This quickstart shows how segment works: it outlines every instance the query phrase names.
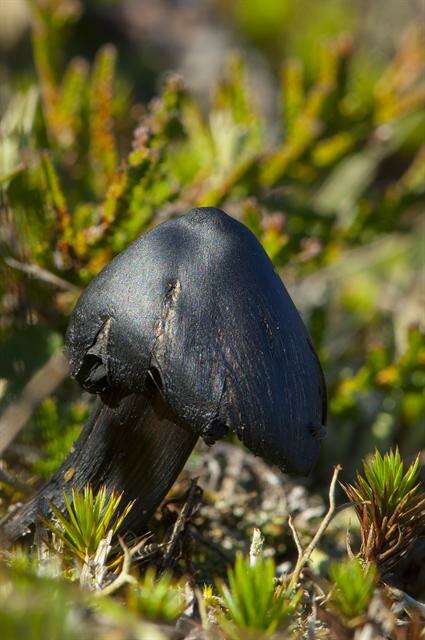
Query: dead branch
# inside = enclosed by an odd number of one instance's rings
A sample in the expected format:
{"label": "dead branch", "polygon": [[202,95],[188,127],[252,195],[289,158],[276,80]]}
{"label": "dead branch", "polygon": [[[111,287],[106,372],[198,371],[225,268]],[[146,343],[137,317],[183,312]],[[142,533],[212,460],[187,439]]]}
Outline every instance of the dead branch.
{"label": "dead branch", "polygon": [[52,355],[49,359],[34,375],[26,385],[17,401],[10,404],[4,411],[0,417],[0,456],[14,439],[25,425],[30,418],[37,407],[45,398],[54,392],[68,374],[68,363],[63,352],[59,351]]}
{"label": "dead branch", "polygon": [[425,621],[425,604],[417,600],[405,592],[400,589],[390,586],[386,586],[390,594],[398,599],[403,607],[407,610],[416,610]]}
{"label": "dead branch", "polygon": [[11,257],[8,257],[3,260],[9,267],[20,271],[32,277],[52,285],[60,289],[73,292],[77,294],[81,293],[81,289],[77,286],[65,280],[43,268],[37,265],[20,262]]}
{"label": "dead branch", "polygon": [[[332,519],[335,512],[335,489],[338,476],[342,468],[340,465],[337,465],[334,470],[333,476],[331,482],[329,492],[329,508],[318,529],[315,535],[305,550],[303,552],[297,532],[294,536],[294,540],[298,550],[298,559],[290,580],[289,585],[289,590],[295,590],[298,583],[301,572],[305,564],[308,562],[313,551],[317,545]],[[292,521],[289,526],[290,526],[292,532],[296,531]]]}
{"label": "dead branch", "polygon": [[129,574],[132,560],[135,555],[146,543],[147,537],[143,538],[140,542],[130,549],[126,545],[121,537],[119,537],[119,542],[123,552],[123,561],[120,573],[116,579],[104,588],[94,592],[94,596],[108,596],[115,592],[126,584],[136,582],[135,578]]}
{"label": "dead branch", "polygon": [[292,515],[290,515],[288,519],[288,524],[291,530],[297,550],[299,558],[302,555],[303,551],[302,547],[297,530],[296,529],[293,520]]}
{"label": "dead branch", "polygon": [[187,495],[186,501],[176,521],[169,541],[166,547],[161,565],[161,569],[164,570],[168,567],[173,557],[176,548],[179,542],[186,533],[187,525],[199,502],[202,491],[197,484],[197,478],[194,478],[191,482]]}

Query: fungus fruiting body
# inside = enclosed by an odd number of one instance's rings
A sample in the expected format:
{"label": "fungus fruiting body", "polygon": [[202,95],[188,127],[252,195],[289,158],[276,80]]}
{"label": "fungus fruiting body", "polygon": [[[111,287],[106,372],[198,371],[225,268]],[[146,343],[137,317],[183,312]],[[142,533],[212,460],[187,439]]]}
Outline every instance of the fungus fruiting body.
{"label": "fungus fruiting body", "polygon": [[306,329],[284,285],[257,239],[244,225],[216,208],[197,208],[183,216],[165,222],[135,241],[96,276],[81,296],[70,319],[67,341],[72,374],[86,390],[99,395],[94,412],[70,455],[56,475],[9,525],[9,535],[16,538],[32,521],[47,499],[59,502],[67,470],[74,468],[73,483],[81,486],[89,481],[95,486],[102,484],[126,492],[128,499],[138,499],[138,508],[133,508],[131,526],[136,529],[143,527],[174,481],[200,436],[210,445],[231,431],[253,452],[284,470],[308,474],[317,458],[326,417],[326,391],[321,367]]}

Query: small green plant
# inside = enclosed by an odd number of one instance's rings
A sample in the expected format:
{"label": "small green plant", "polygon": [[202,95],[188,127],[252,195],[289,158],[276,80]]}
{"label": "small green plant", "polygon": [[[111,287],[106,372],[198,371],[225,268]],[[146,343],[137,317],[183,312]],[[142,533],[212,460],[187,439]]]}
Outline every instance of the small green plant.
{"label": "small green plant", "polygon": [[363,474],[357,473],[356,484],[344,484],[344,490],[354,506],[360,523],[361,535],[361,544],[360,555],[366,562],[375,561],[383,575],[396,564],[416,540],[425,530],[425,493],[421,488],[419,477],[420,468],[419,455],[406,471],[398,449],[394,449],[383,456],[376,450],[372,457],[363,463]]}
{"label": "small green plant", "polygon": [[93,638],[97,640],[136,638],[149,638],[149,640],[165,640],[165,635],[153,625],[140,620],[118,601],[106,597],[94,601],[89,593],[78,588],[62,576],[53,577],[40,574],[40,566],[37,566],[36,558],[21,553],[18,561],[7,565],[0,561],[0,636],[2,640],[85,640]]}
{"label": "small green plant", "polygon": [[[83,601],[83,596],[63,580],[37,576],[31,567],[10,567],[0,566],[0,626],[2,640],[18,640],[22,638],[29,640],[76,640],[82,637],[84,616]],[[88,623],[84,629],[89,630]]]}
{"label": "small green plant", "polygon": [[334,590],[332,594],[331,601],[336,610],[348,621],[352,621],[366,613],[369,604],[373,595],[377,580],[377,573],[375,565],[371,564],[364,567],[358,559],[353,559],[342,562],[336,562],[331,565],[330,574],[332,580],[334,584]]}
{"label": "small green plant", "polygon": [[[205,635],[238,639],[318,637],[353,638],[357,629],[385,621],[385,636],[401,638],[416,634],[406,627],[406,609],[412,626],[421,629],[417,604],[402,594],[420,599],[422,558],[417,539],[425,533],[425,491],[420,487],[418,463],[404,466],[397,451],[372,457],[360,471],[362,459],[376,448],[384,452],[397,444],[406,455],[425,450],[424,410],[425,340],[422,324],[420,275],[423,267],[420,216],[425,190],[425,111],[423,34],[417,20],[396,45],[384,34],[394,58],[368,56],[370,33],[363,39],[361,23],[373,24],[377,8],[363,21],[352,3],[283,0],[212,2],[213,7],[272,63],[258,86],[256,55],[233,55],[211,92],[211,101],[198,99],[175,74],[166,77],[163,90],[150,104],[139,104],[139,96],[151,94],[151,81],[145,74],[146,56],[133,56],[125,19],[115,46],[102,43],[111,1],[29,0],[26,20],[30,19],[34,52],[29,60],[29,28],[14,49],[9,49],[0,28],[1,48],[7,50],[0,131],[0,411],[17,400],[35,373],[63,344],[64,331],[79,292],[108,261],[142,233],[195,205],[219,206],[248,225],[303,305],[303,314],[326,371],[332,424],[315,477],[323,491],[331,461],[342,462],[347,478],[361,472],[345,489],[359,519],[362,539],[358,560],[331,566],[331,582],[322,581],[321,568],[343,552],[345,525],[337,516],[328,530],[307,517],[318,496],[297,500],[302,525],[297,561],[287,543],[286,508],[292,500],[277,484],[269,501],[269,482],[251,482],[258,473],[242,466],[244,495],[229,490],[231,457],[218,460],[223,481],[215,483],[212,464],[207,485],[214,506],[201,507],[181,545],[188,543],[196,579],[210,581],[198,598]],[[8,566],[0,565],[0,640],[73,640],[77,638],[163,638],[163,627],[143,621],[143,617],[164,620],[182,595],[179,585],[150,571],[138,585],[131,562],[138,545],[121,553],[112,539],[127,498],[114,495],[120,506],[110,508],[108,495],[98,516],[80,491],[82,506],[69,495],[68,508],[48,525],[56,534],[52,550],[36,539],[32,555],[1,549]],[[66,381],[37,410],[4,460],[10,478],[31,484],[57,470],[87,416],[90,404]],[[276,563],[295,560],[291,583],[275,588],[274,569],[266,572],[261,542],[221,590],[214,589],[215,580],[223,577],[225,558],[242,545],[254,523],[261,526]],[[0,520],[11,517],[18,492],[1,482]],[[170,521],[154,519],[152,553],[161,555],[163,531]],[[286,615],[298,584],[303,593],[302,615]],[[377,571],[385,582],[391,576],[402,591],[397,595],[376,581]],[[414,550],[408,569],[399,559]],[[327,541],[319,551],[317,542],[326,529]],[[113,579],[110,572],[122,561],[122,571]],[[322,599],[316,597],[318,585],[327,585]],[[245,491],[258,486],[258,500]],[[162,62],[155,59],[155,76]]]}
{"label": "small green plant", "polygon": [[223,601],[225,612],[219,616],[219,623],[226,636],[234,640],[250,637],[257,638],[270,636],[278,629],[285,627],[289,624],[295,612],[302,593],[290,594],[275,585],[275,564],[272,558],[259,557],[253,565],[249,560],[240,554],[236,558],[234,568],[229,569],[228,574],[229,587],[221,581],[218,585],[218,589]]}
{"label": "small green plant", "polygon": [[106,487],[102,487],[95,493],[89,484],[81,491],[73,487],[71,498],[64,493],[64,499],[66,510],[64,514],[55,506],[51,505],[52,510],[57,520],[58,525],[46,519],[46,524],[49,528],[63,543],[72,556],[84,562],[87,558],[95,555],[101,541],[105,539],[110,531],[115,535],[135,503],[131,501],[118,516],[118,509],[123,496],[114,492],[107,494]]}
{"label": "small green plant", "polygon": [[183,612],[185,608],[185,601],[182,584],[173,582],[172,576],[168,573],[164,573],[158,576],[154,567],[149,567],[140,582],[134,587],[130,589],[128,597],[128,605],[131,610],[150,620],[155,621],[171,622],[177,619]]}

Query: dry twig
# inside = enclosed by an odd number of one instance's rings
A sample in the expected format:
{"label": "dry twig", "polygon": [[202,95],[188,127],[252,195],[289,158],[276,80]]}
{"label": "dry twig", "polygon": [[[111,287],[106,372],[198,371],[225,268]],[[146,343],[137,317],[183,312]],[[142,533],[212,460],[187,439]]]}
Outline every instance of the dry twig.
{"label": "dry twig", "polygon": [[405,592],[399,589],[394,587],[388,586],[388,590],[392,596],[396,597],[401,603],[403,607],[407,610],[412,610],[417,611],[425,621],[425,604],[417,600]]}
{"label": "dry twig", "polygon": [[0,417],[0,456],[18,434],[25,425],[39,404],[57,388],[68,374],[68,363],[64,354],[60,351],[56,351],[47,361],[34,375],[26,385],[17,401],[10,404],[4,411]]}
{"label": "dry twig", "polygon": [[197,485],[197,478],[194,478],[191,482],[186,501],[176,521],[169,541],[166,547],[161,565],[161,569],[164,570],[168,567],[173,557],[177,545],[184,535],[186,533],[187,525],[199,501],[202,490]]}
{"label": "dry twig", "polygon": [[12,268],[20,271],[30,276],[52,285],[59,289],[72,292],[77,294],[81,293],[81,289],[77,286],[42,268],[37,265],[20,262],[10,257],[3,259],[7,265]]}
{"label": "dry twig", "polygon": [[297,550],[299,558],[302,555],[303,551],[302,547],[297,530],[296,529],[293,520],[292,515],[290,515],[288,519],[288,524],[291,530]]}
{"label": "dry twig", "polygon": [[289,585],[289,590],[295,590],[298,583],[301,572],[305,564],[308,562],[313,551],[317,545],[332,519],[335,512],[335,489],[338,476],[342,468],[340,465],[337,465],[334,470],[333,476],[331,482],[329,492],[329,508],[318,529],[315,535],[305,550],[302,549],[298,534],[292,521],[289,523],[298,551],[298,559],[290,580]]}
{"label": "dry twig", "polygon": [[120,573],[116,579],[104,588],[95,592],[94,596],[108,596],[115,592],[126,584],[136,582],[135,578],[131,576],[129,572],[132,560],[136,553],[145,545],[147,538],[143,538],[140,542],[130,549],[126,545],[121,537],[119,537],[119,542],[123,552],[123,564]]}

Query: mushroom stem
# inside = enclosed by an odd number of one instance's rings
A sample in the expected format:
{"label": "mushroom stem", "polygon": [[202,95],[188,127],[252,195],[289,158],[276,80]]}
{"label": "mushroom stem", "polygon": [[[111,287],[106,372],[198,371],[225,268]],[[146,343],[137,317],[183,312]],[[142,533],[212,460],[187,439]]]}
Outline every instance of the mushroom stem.
{"label": "mushroom stem", "polygon": [[158,390],[152,388],[141,394],[133,394],[122,399],[113,407],[114,395],[110,395],[106,404],[99,398],[94,410],[66,460],[47,484],[4,525],[4,533],[9,541],[13,542],[29,533],[40,514],[49,514],[48,502],[52,502],[63,509],[63,492],[74,486],[80,489],[89,482],[96,490],[103,484],[109,489],[124,493],[122,508],[131,500],[136,499],[136,503],[125,521],[126,529],[137,533],[146,528],[148,521],[178,476],[197,441],[197,436],[179,422],[173,414]]}

